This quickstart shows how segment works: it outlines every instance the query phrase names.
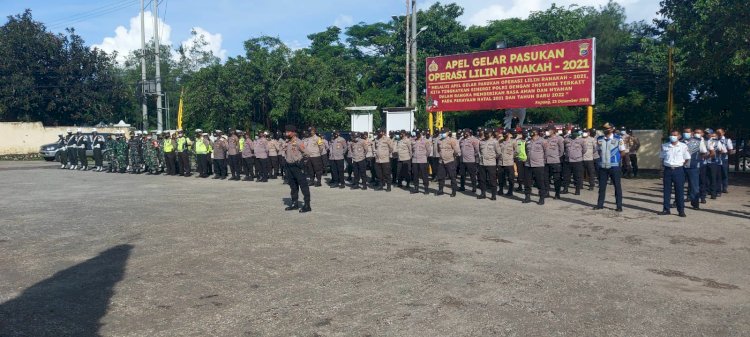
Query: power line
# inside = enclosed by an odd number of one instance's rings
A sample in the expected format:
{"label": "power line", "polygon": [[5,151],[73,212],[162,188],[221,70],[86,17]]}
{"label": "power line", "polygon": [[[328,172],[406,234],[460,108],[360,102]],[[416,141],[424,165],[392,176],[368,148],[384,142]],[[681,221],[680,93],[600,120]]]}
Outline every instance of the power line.
{"label": "power line", "polygon": [[122,5],[127,2],[131,2],[134,0],[115,0],[117,1],[112,1],[94,9],[75,14],[70,16],[64,17],[59,17],[55,19],[46,22],[51,25],[55,25],[73,20],[75,20],[88,15],[95,14],[101,11],[108,10]]}
{"label": "power line", "polygon": [[126,9],[130,8],[136,5],[137,3],[132,1],[128,1],[117,5],[113,7],[104,8],[85,14],[80,15],[75,18],[70,18],[66,21],[61,21],[57,23],[48,25],[49,28],[58,28],[66,26],[71,24],[85,21],[102,16],[120,11]]}

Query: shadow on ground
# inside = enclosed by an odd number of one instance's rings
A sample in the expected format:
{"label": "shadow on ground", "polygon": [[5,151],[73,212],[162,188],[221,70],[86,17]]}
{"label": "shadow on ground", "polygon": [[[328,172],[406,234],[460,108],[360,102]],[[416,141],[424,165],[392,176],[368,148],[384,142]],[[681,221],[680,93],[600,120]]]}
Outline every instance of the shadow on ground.
{"label": "shadow on ground", "polygon": [[0,336],[74,336],[78,337],[99,336],[100,320],[106,313],[114,287],[124,276],[126,263],[133,246],[126,244],[113,247],[88,260],[56,273],[51,277],[31,286],[19,296],[0,305]]}

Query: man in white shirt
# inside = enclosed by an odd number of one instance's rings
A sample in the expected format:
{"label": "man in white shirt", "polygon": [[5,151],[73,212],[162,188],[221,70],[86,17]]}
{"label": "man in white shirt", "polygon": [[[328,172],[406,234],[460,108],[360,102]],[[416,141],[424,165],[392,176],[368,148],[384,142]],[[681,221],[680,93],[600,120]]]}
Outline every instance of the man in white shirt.
{"label": "man in white shirt", "polygon": [[671,206],[671,193],[673,186],[677,205],[677,209],[680,217],[686,217],[684,210],[685,174],[684,166],[688,165],[691,157],[686,144],[680,142],[680,132],[676,130],[671,133],[669,138],[669,142],[663,145],[660,156],[663,162],[664,169],[663,180],[663,211],[658,213],[660,215],[669,215]]}
{"label": "man in white shirt", "polygon": [[732,140],[726,137],[726,133],[724,129],[720,128],[716,130],[717,136],[719,141],[726,150],[726,153],[721,155],[721,174],[720,181],[722,193],[728,193],[728,184],[729,162],[729,155],[734,154],[734,149],[733,145]]}
{"label": "man in white shirt", "polygon": [[693,209],[699,209],[699,204],[701,195],[700,190],[701,186],[700,181],[700,174],[704,159],[708,152],[703,136],[703,129],[696,128],[694,131],[689,128],[683,130],[682,142],[686,145],[691,158],[689,164],[685,166],[685,171],[688,184],[688,196]]}

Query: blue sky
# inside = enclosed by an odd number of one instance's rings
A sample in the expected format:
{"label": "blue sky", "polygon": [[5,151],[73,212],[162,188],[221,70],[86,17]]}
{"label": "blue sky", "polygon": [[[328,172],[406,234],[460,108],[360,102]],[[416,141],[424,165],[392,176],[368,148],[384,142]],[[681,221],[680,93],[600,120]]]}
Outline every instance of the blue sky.
{"label": "blue sky", "polygon": [[[243,41],[262,34],[277,36],[293,48],[305,47],[309,43],[306,37],[309,33],[319,32],[332,25],[346,27],[361,21],[370,23],[389,20],[392,15],[402,14],[405,10],[405,0],[168,0],[160,0],[160,17],[166,21],[159,25],[163,43],[169,43],[176,47],[183,43],[191,44],[190,33],[194,26],[212,44],[208,48],[222,58],[243,54]],[[5,16],[20,13],[26,8],[31,8],[35,19],[44,22],[54,31],[61,31],[67,26],[72,26],[88,43],[109,51],[116,50],[122,54],[140,45],[139,0],[0,0],[0,12]],[[530,11],[548,8],[553,1],[535,0],[454,0],[466,10],[461,20],[465,25],[484,24],[487,20],[513,17],[526,17]],[[629,20],[652,20],[658,8],[658,0],[618,0],[625,6]],[[556,4],[603,5],[608,0],[555,0]],[[147,40],[151,35],[152,17],[147,13]],[[418,0],[419,8],[427,7],[436,0]]]}

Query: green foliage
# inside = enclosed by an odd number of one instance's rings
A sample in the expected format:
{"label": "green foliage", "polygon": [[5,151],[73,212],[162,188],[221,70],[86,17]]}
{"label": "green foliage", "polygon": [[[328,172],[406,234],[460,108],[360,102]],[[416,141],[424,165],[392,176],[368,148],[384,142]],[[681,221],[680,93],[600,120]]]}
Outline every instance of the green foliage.
{"label": "green foliage", "polygon": [[27,10],[22,14],[8,17],[8,21],[0,28],[0,121],[41,121],[47,125],[70,124],[95,124],[101,121],[113,120],[124,113],[123,107],[128,95],[115,67],[113,57],[98,50],[89,49],[73,29],[68,29],[66,34],[53,34],[46,31],[46,27],[41,23],[33,20],[31,11]]}
{"label": "green foliage", "polygon": [[[626,22],[625,9],[613,0],[601,7],[551,5],[547,10],[531,13],[527,19],[514,18],[488,22],[485,26],[465,27],[459,22],[464,10],[454,3],[435,3],[418,13],[418,27],[429,26],[418,38],[417,80],[419,85],[417,127],[426,127],[423,92],[426,57],[495,49],[499,41],[511,47],[597,37],[596,124],[605,121],[634,128],[662,128],[665,118],[669,42],[674,42],[676,66],[675,104],[677,123],[749,126],[750,82],[750,19],[750,2],[730,0],[662,0],[661,18],[654,23]],[[281,128],[286,123],[317,126],[320,130],[349,128],[347,106],[374,105],[381,107],[403,106],[405,85],[405,17],[398,17],[388,22],[358,23],[343,30],[335,26],[309,35],[310,47],[292,51],[278,37],[256,36],[244,42],[245,55],[232,57],[222,64],[216,56],[206,51],[203,39],[190,48],[160,47],[162,86],[176,109],[179,90],[185,89],[185,128],[220,129],[235,127],[250,130]],[[138,124],[141,108],[135,85],[140,79],[140,51],[131,53],[124,64],[117,66],[112,55],[88,48],[72,29],[65,35],[52,35],[27,12],[10,18],[0,31],[0,120],[40,120],[48,124],[85,123],[125,120]],[[533,123],[585,123],[584,107],[528,109],[528,120]],[[445,113],[448,127],[496,126],[503,119],[503,111]],[[146,56],[153,60],[153,45],[148,45]],[[155,110],[155,101],[148,99],[149,112]],[[148,62],[148,74],[154,74],[153,62]],[[381,125],[381,115],[375,114],[376,127]]]}

